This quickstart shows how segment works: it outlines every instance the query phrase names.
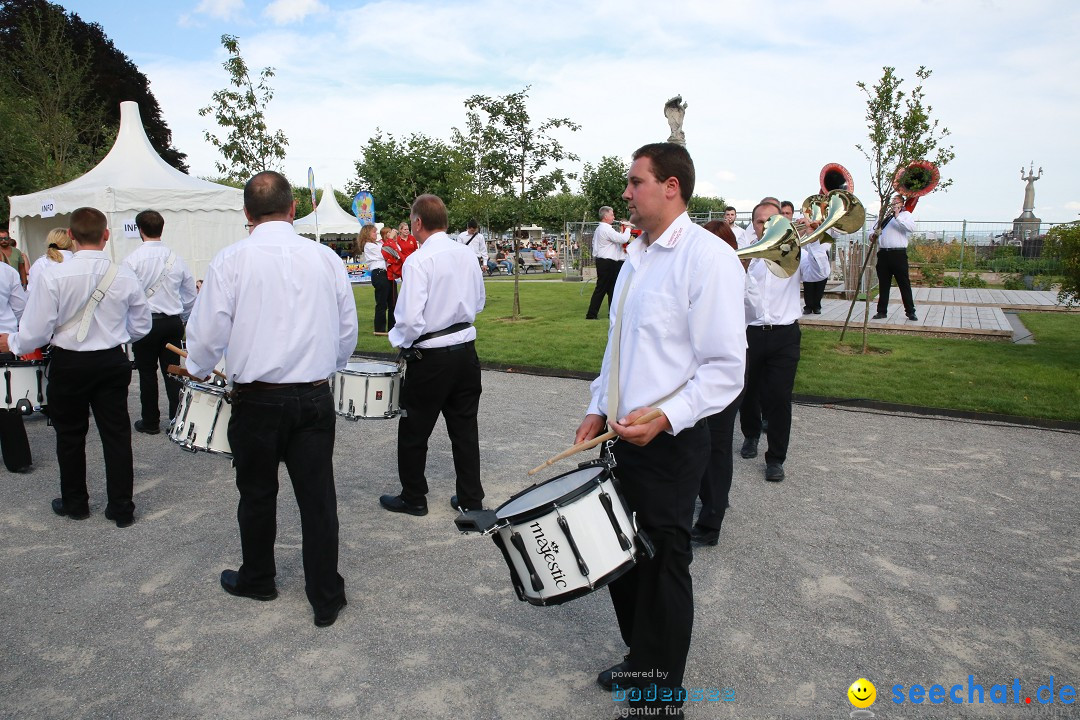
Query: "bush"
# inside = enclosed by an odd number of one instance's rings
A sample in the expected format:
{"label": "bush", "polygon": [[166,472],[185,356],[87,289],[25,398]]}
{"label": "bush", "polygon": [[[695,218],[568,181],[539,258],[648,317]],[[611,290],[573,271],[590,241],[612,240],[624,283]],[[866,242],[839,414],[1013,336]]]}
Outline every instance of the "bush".
{"label": "bush", "polygon": [[937,287],[941,286],[943,275],[943,267],[940,265],[922,264],[922,273],[925,285],[931,287]]}
{"label": "bush", "polygon": [[1019,273],[1005,275],[1004,282],[1004,289],[1009,290],[1022,290],[1026,289],[1023,275]]}
{"label": "bush", "polygon": [[944,278],[943,283],[944,287],[983,288],[987,287],[986,281],[978,274],[963,273],[960,278],[949,276]]}

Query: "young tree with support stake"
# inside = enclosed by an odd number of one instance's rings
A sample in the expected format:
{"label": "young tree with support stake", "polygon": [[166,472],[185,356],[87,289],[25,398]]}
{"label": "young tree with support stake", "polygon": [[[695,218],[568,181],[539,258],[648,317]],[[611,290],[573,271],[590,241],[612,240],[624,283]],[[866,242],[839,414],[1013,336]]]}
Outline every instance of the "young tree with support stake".
{"label": "young tree with support stake", "polygon": [[[951,146],[942,144],[951,133],[935,119],[931,118],[932,107],[925,103],[923,84],[933,73],[924,66],[920,66],[916,73],[918,83],[910,94],[902,89],[903,79],[896,75],[894,67],[885,66],[880,80],[872,88],[860,81],[855,84],[867,96],[867,112],[866,117],[869,133],[869,144],[855,146],[869,160],[871,183],[879,198],[878,230],[893,193],[893,181],[899,171],[916,161],[929,160],[939,170],[956,156]],[[869,286],[866,295],[867,309],[863,324],[863,352],[867,351],[867,339],[869,311]],[[859,278],[860,285],[874,247],[870,245]],[[945,190],[952,184],[950,179],[942,178],[935,190]],[[852,302],[852,309],[859,293],[857,289]],[[848,325],[846,320],[841,341]]]}
{"label": "young tree with support stake", "polygon": [[[464,160],[471,193],[483,201],[485,209],[492,205],[499,194],[507,196],[512,200],[515,230],[513,244],[515,259],[519,248],[517,228],[521,226],[524,214],[530,205],[556,190],[569,192],[567,180],[576,177],[557,166],[565,160],[577,161],[578,157],[564,148],[561,143],[550,135],[550,131],[561,128],[577,131],[581,127],[567,118],[549,118],[536,127],[532,126],[526,103],[530,86],[526,86],[522,91],[494,98],[476,94],[465,101],[467,134],[454,128],[454,143]],[[512,319],[520,317],[519,276],[515,273],[515,282]]]}
{"label": "young tree with support stake", "polygon": [[220,41],[230,56],[222,65],[228,71],[232,88],[221,89],[212,95],[212,104],[198,110],[200,116],[213,115],[219,126],[228,131],[224,140],[205,130],[204,138],[222,153],[227,163],[216,162],[217,170],[231,179],[244,181],[260,171],[279,169],[288,141],[282,130],[271,132],[266,124],[265,110],[273,96],[273,91],[266,82],[274,76],[274,69],[266,66],[259,74],[257,84],[251,77],[246,63],[241,56],[237,37],[225,34]]}

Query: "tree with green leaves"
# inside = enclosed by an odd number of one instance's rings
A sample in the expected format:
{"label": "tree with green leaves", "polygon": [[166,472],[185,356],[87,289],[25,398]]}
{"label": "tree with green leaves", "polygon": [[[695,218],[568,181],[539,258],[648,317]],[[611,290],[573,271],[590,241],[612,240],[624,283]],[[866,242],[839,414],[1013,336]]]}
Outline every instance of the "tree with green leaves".
{"label": "tree with green leaves", "polygon": [[[930,116],[933,109],[926,101],[923,84],[933,73],[921,65],[915,74],[919,82],[909,94],[902,87],[904,80],[895,74],[895,67],[885,66],[880,80],[872,88],[860,81],[855,84],[867,97],[866,117],[869,133],[868,144],[857,144],[856,148],[866,157],[870,165],[871,183],[877,194],[880,206],[880,214],[884,213],[893,192],[892,183],[897,171],[915,161],[928,160],[936,165],[939,171],[955,157],[952,146],[943,144],[951,132]],[[943,176],[935,191],[946,190],[953,182]]]}
{"label": "tree with green leaves", "polygon": [[722,197],[708,196],[703,196],[693,195],[688,205],[687,212],[694,215],[709,214],[722,215],[727,206],[726,202]]}
{"label": "tree with green leaves", "polygon": [[282,130],[271,132],[266,122],[266,109],[274,94],[267,81],[275,75],[273,67],[265,67],[260,71],[257,81],[252,78],[247,65],[241,55],[237,36],[221,35],[221,43],[230,56],[222,65],[228,73],[231,87],[213,93],[211,104],[198,110],[200,116],[212,115],[220,127],[227,131],[223,140],[209,131],[204,131],[204,138],[220,151],[226,162],[216,162],[218,171],[230,178],[245,180],[259,172],[278,169],[286,154],[287,139]]}
{"label": "tree with green leaves", "polygon": [[372,193],[375,201],[376,218],[389,224],[396,224],[408,219],[413,200],[421,194],[429,193],[437,195],[451,205],[463,181],[460,159],[455,151],[442,140],[431,138],[423,134],[413,134],[401,140],[377,128],[376,135],[368,140],[362,151],[362,157],[355,161],[356,177],[346,188],[351,195],[364,189]]}
{"label": "tree with green leaves", "polygon": [[611,206],[617,219],[628,219],[628,206],[622,195],[627,186],[628,165],[616,156],[604,156],[595,167],[589,163],[585,163],[583,167],[581,187],[589,212],[588,219],[595,222],[596,214],[600,207]]}
{"label": "tree with green leaves", "polygon": [[[466,132],[453,128],[453,143],[460,155],[469,181],[468,192],[480,200],[480,207],[489,208],[499,194],[509,198],[514,212],[514,226],[519,227],[525,219],[525,213],[532,203],[556,191],[569,192],[568,180],[577,177],[558,166],[565,161],[577,161],[578,157],[567,150],[551,133],[560,128],[575,132],[581,127],[567,118],[549,118],[534,127],[526,103],[530,86],[526,86],[523,90],[500,97],[474,95],[466,100]],[[516,274],[512,318],[520,317],[520,302]],[[519,249],[515,232],[514,251]]]}
{"label": "tree with green leaves", "polygon": [[1042,253],[1044,257],[1058,258],[1062,264],[1062,281],[1058,296],[1058,302],[1069,307],[1080,304],[1080,221],[1054,226],[1046,236]]}

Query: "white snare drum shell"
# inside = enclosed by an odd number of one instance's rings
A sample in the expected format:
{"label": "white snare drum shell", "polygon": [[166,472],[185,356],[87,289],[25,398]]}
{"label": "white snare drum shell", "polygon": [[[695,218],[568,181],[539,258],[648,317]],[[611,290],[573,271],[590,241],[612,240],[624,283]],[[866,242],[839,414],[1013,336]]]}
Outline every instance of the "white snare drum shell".
{"label": "white snare drum shell", "polygon": [[177,413],[169,430],[169,439],[188,450],[206,452],[225,455],[231,457],[231,447],[228,440],[228,426],[231,415],[231,404],[226,400],[224,389],[187,380],[183,383]]}
{"label": "white snare drum shell", "polygon": [[361,418],[391,418],[400,415],[401,370],[397,365],[388,363],[356,361],[348,363],[345,369],[335,373],[332,382],[332,390],[337,414],[351,420],[357,420]]}

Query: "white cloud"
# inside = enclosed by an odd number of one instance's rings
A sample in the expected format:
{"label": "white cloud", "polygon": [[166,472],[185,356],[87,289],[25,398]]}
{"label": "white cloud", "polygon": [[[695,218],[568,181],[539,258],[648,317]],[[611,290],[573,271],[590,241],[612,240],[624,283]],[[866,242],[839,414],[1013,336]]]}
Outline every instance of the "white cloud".
{"label": "white cloud", "polygon": [[[701,185],[747,211],[761,196],[774,195],[798,203],[817,190],[820,168],[837,161],[852,171],[856,192],[870,211],[877,210],[866,161],[853,145],[865,141],[865,99],[854,82],[876,83],[883,64],[894,65],[910,89],[919,63],[935,70],[924,86],[934,114],[951,130],[957,158],[942,173],[955,180],[953,188],[919,204],[918,219],[998,220],[1019,215],[1024,190],[1014,171],[1032,160],[1047,173],[1036,187],[1039,207],[1056,208],[1045,220],[1073,219],[1079,208],[1072,191],[1080,182],[1079,104],[1075,94],[1062,91],[1080,71],[1080,60],[1065,29],[1080,21],[1080,7],[1063,1],[1025,6],[976,0],[913,4],[913,24],[969,29],[942,42],[932,34],[898,34],[859,3],[825,0],[816,12],[827,33],[791,33],[789,25],[764,20],[799,15],[799,6],[780,0],[719,4],[694,0],[662,7],[637,0],[599,0],[586,4],[557,1],[538,7],[488,0],[466,0],[450,5],[429,0],[378,0],[361,5],[351,0],[275,0],[266,9],[265,18],[307,18],[303,27],[248,29],[241,48],[253,72],[267,65],[276,69],[268,121],[290,137],[286,173],[301,181],[311,164],[319,181],[345,186],[364,143],[378,127],[398,137],[420,132],[446,140],[464,121],[463,100],[474,94],[503,95],[531,85],[529,108],[534,121],[565,116],[582,125],[580,133],[556,132],[561,142],[588,163],[610,154],[626,160],[637,146],[669,135],[662,108],[668,97],[681,93],[689,105],[684,126]],[[151,80],[179,149],[189,154],[194,174],[212,174],[216,153],[201,137],[214,123],[195,113],[226,80],[219,49],[193,63],[158,57],[140,66]],[[242,0],[202,0],[196,18],[210,35],[232,30],[228,24],[207,19],[241,13]],[[1014,44],[1017,25],[1033,29],[1022,46]],[[1007,99],[1022,92],[1023,102]]]}
{"label": "white cloud", "polygon": [[264,15],[277,25],[285,25],[300,21],[311,15],[328,11],[327,6],[318,0],[274,0],[264,9]]}
{"label": "white cloud", "polygon": [[245,4],[244,0],[201,0],[194,12],[198,14],[202,14],[216,19],[228,21],[239,19],[243,14]]}

